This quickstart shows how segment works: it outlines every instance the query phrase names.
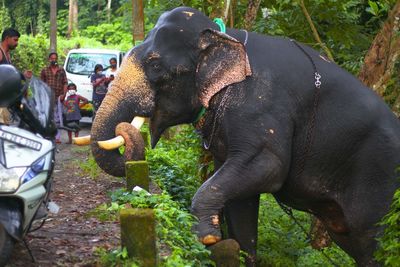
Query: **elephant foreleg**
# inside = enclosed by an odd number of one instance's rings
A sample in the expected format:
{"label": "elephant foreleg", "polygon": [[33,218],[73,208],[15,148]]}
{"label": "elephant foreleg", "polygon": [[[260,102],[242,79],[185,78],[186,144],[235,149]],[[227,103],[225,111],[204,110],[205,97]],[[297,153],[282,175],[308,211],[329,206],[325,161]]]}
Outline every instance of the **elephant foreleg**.
{"label": "elephant foreleg", "polygon": [[[196,229],[201,240],[204,244],[209,245],[218,242],[221,238],[219,215],[221,211],[229,201],[240,198],[249,198],[257,196],[261,193],[266,192],[275,192],[280,189],[284,181],[285,176],[282,172],[282,163],[277,156],[272,153],[267,149],[261,149],[255,154],[243,153],[243,156],[237,155],[233,158],[228,158],[220,169],[209,179],[201,186],[194,196],[192,204],[192,212],[200,220]],[[243,213],[238,213],[237,216]]]}
{"label": "elephant foreleg", "polygon": [[245,199],[240,199],[228,201],[223,210],[226,221],[228,228],[228,237],[236,240],[239,244],[241,250],[245,251],[248,255],[246,258],[246,266],[249,267],[255,266],[256,260],[257,231],[258,223],[258,219],[259,203],[260,195],[256,195]]}

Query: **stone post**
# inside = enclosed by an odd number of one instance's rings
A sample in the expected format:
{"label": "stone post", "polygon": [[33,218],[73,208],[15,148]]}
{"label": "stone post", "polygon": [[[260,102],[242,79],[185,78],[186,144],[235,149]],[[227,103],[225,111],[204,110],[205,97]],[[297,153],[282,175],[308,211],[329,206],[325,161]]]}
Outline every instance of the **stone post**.
{"label": "stone post", "polygon": [[147,161],[129,161],[125,163],[126,175],[127,190],[130,191],[136,186],[138,186],[146,190],[147,191],[149,191],[149,167]]}
{"label": "stone post", "polygon": [[215,262],[217,267],[240,267],[240,247],[236,240],[230,239],[226,239],[221,241],[210,247],[211,253],[211,259]]}
{"label": "stone post", "polygon": [[157,261],[156,239],[155,222],[155,217],[153,209],[125,209],[120,211],[121,239],[122,246],[127,248],[127,250],[129,257],[137,259],[141,262],[140,266],[147,267],[157,267]]}

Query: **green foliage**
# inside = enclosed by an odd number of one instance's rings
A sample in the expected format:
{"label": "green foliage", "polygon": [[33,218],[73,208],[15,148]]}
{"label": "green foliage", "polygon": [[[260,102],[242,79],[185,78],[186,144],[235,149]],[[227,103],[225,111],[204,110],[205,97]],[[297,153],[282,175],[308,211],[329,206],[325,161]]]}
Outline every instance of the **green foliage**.
{"label": "green foliage", "polygon": [[47,61],[48,53],[49,42],[46,36],[39,34],[34,37],[30,35],[22,35],[20,38],[18,47],[12,52],[12,60],[16,67],[21,71],[27,70],[32,70],[35,75],[39,76],[41,69],[45,66]]}
{"label": "green foliage", "polygon": [[9,9],[5,7],[4,2],[3,0],[3,3],[0,9],[0,29],[4,29],[9,27],[11,26],[11,22],[9,14]]}
{"label": "green foliage", "polygon": [[130,194],[124,190],[117,190],[112,195],[112,202],[109,208],[110,212],[116,212],[125,207],[128,202],[134,208],[150,208],[154,209],[156,220],[156,230],[158,238],[158,248],[168,248],[167,256],[161,256],[161,266],[204,266],[211,263],[209,259],[209,252],[202,244],[197,241],[196,235],[192,233],[191,229],[196,219],[186,211],[182,210],[179,204],[172,200],[170,196],[164,193],[159,195],[150,195],[144,190],[138,192],[134,191]]}
{"label": "green foliage", "polygon": [[90,26],[81,32],[81,35],[86,37],[97,41],[105,45],[117,47],[115,46],[119,46],[121,50],[126,51],[132,47],[132,37],[131,33],[123,30],[121,23],[114,22],[116,23],[101,24],[94,26]]}
{"label": "green foliage", "polygon": [[93,179],[97,179],[101,172],[101,171],[96,162],[93,156],[90,154],[87,161],[85,162],[80,162],[78,163],[80,168],[83,172],[84,173]]}
{"label": "green foliage", "polygon": [[[65,37],[66,34],[68,30],[68,10],[58,10],[57,15],[57,35]],[[50,29],[50,22],[48,21],[45,28]]]}
{"label": "green foliage", "polygon": [[100,258],[99,259],[100,266],[115,267],[113,266],[124,267],[140,267],[140,264],[134,259],[129,259],[128,257],[128,253],[126,249],[127,248],[117,249],[110,252],[103,248],[96,248],[93,254]]}
{"label": "green foliage", "polygon": [[[380,17],[371,22],[372,15],[365,10],[368,6],[363,0],[342,0],[338,1],[320,0],[307,0],[305,3],[312,20],[318,31],[322,40],[329,48],[332,52],[336,62],[348,70],[353,73],[357,73],[362,63],[362,59],[369,47],[378,29],[380,29],[380,24],[386,16]],[[302,11],[298,1],[269,1],[264,7],[264,12],[268,12],[268,18],[263,18],[260,13],[253,28],[258,32],[274,35],[283,35],[313,46],[322,53],[325,53],[315,40],[308,23]],[[390,1],[392,5],[395,1]]]}
{"label": "green foliage", "polygon": [[199,162],[198,160],[201,153],[200,140],[193,127],[186,125],[175,128],[176,134],[172,128],[170,131],[172,136],[171,140],[163,140],[157,144],[156,149],[147,151],[146,156],[149,163],[151,177],[161,188],[169,193],[173,199],[188,209],[190,205],[192,197],[201,183],[198,177]]}
{"label": "green foliage", "polygon": [[[261,197],[260,206],[259,222],[258,261],[259,266],[297,266],[332,266],[331,262],[322,254],[324,253],[335,262],[336,266],[354,266],[354,261],[345,253],[335,245],[329,248],[325,248],[323,253],[312,248],[308,242],[306,233],[281,209],[272,196],[268,194]],[[303,229],[310,229],[311,218],[309,214],[303,212],[292,210],[296,219],[301,224]]]}
{"label": "green foliage", "polygon": [[83,154],[87,156],[87,161],[84,161],[74,160],[74,164],[78,166],[80,168],[84,175],[86,175],[92,178],[93,179],[97,179],[101,172],[101,170],[97,164],[93,156],[90,151],[89,147],[75,147],[74,149],[75,153],[78,153]]}
{"label": "green foliage", "polygon": [[[322,40],[332,52],[336,62],[354,74],[356,74],[363,63],[363,58],[377,32],[386,18],[389,11],[395,4],[395,0],[366,1],[362,0],[305,0],[305,4],[318,31]],[[109,19],[106,1],[85,0],[79,2],[78,32],[74,33],[74,37],[81,36],[80,40],[90,39],[96,42],[83,41],[86,43],[77,42],[72,46],[62,47],[63,53],[67,49],[78,47],[113,47],[125,51],[132,47],[132,1],[123,0],[119,1],[112,1]],[[307,21],[301,9],[298,1],[274,1],[262,1],[252,30],[264,34],[286,36],[315,47],[323,53],[323,49],[318,45],[313,36]],[[20,0],[2,0],[0,3],[5,7],[0,9],[0,27],[12,26],[16,27],[23,33],[40,33],[48,35],[49,29],[49,1],[39,0],[24,1]],[[145,34],[151,30],[162,13],[175,7],[183,5],[194,7],[210,15],[217,7],[216,3],[196,0],[150,0],[144,2]],[[59,2],[57,18],[58,24],[58,34],[61,38],[66,35],[68,24],[68,1]],[[244,19],[247,9],[247,1],[234,1],[235,28],[242,28]],[[47,49],[37,50],[39,54]],[[21,69],[29,69],[24,64]],[[267,17],[262,15],[268,13]]]}
{"label": "green foliage", "polygon": [[400,261],[400,189],[398,189],[395,194],[393,200],[390,211],[382,220],[380,223],[380,225],[385,227],[384,234],[381,238],[378,239],[380,246],[378,250],[375,254],[375,258],[385,266],[392,267],[398,266]]}
{"label": "green foliage", "polygon": [[91,210],[85,214],[85,216],[86,218],[95,217],[101,221],[103,222],[112,221],[116,221],[117,219],[117,217],[115,213],[111,213],[109,210],[109,206],[105,203],[96,207],[95,209]]}
{"label": "green foliage", "polygon": [[365,10],[370,13],[375,17],[378,18],[382,17],[386,17],[391,7],[393,1],[374,1],[368,0],[368,3],[369,7]]}
{"label": "green foliage", "polygon": [[[146,30],[152,29],[160,16],[163,12],[170,10],[176,7],[184,5],[183,1],[181,0],[166,0],[162,1],[150,0],[151,1],[146,1],[145,8],[144,13],[145,11],[145,18]],[[188,6],[192,6],[190,3]]]}

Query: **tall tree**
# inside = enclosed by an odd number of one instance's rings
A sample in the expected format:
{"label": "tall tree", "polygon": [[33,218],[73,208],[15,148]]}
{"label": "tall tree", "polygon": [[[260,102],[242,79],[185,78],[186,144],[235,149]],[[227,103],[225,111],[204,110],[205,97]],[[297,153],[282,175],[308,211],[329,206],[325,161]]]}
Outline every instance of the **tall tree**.
{"label": "tall tree", "polygon": [[141,0],[132,0],[132,20],[133,26],[132,24],[133,38],[133,43],[135,44],[140,41],[144,41],[144,18],[143,1]]}
{"label": "tall tree", "polygon": [[69,0],[69,7],[68,26],[67,37],[70,38],[73,32],[77,31],[78,23],[78,5],[77,0]]}
{"label": "tall tree", "polygon": [[78,29],[78,0],[69,0],[69,4],[68,21],[68,28],[67,37],[70,38],[73,32],[77,31]]}
{"label": "tall tree", "polygon": [[57,51],[57,0],[50,0],[50,51],[54,52]]}
{"label": "tall tree", "polygon": [[261,1],[262,0],[249,0],[248,3],[246,12],[244,20],[244,28],[247,30],[251,30],[257,15]]}
{"label": "tall tree", "polygon": [[400,2],[397,2],[389,14],[389,16],[380,31],[376,36],[367,54],[364,59],[364,63],[359,74],[359,78],[368,86],[382,96],[389,105],[391,105],[393,111],[399,116],[400,114],[400,42],[400,35],[398,34],[400,29]]}
{"label": "tall tree", "polygon": [[106,6],[107,14],[107,22],[110,23],[111,21],[111,12],[112,0],[107,0],[107,8]]}

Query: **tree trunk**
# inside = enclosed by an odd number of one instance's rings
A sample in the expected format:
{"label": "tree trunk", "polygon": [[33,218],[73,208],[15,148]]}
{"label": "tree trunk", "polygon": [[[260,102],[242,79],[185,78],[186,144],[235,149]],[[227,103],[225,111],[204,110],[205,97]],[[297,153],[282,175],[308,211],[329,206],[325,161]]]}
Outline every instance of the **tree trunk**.
{"label": "tree trunk", "polygon": [[143,41],[144,39],[144,20],[143,1],[141,0],[132,0],[132,19],[133,27],[132,25],[133,36],[133,40],[134,46],[138,42]]}
{"label": "tree trunk", "polygon": [[73,29],[72,33],[73,32],[78,30],[78,0],[74,0],[73,3],[73,11],[72,9],[73,15],[73,21],[72,26],[73,24]]}
{"label": "tree trunk", "polygon": [[230,28],[233,28],[234,26],[234,11],[233,13],[234,8],[233,5],[235,4],[231,4],[229,8],[229,14]]}
{"label": "tree trunk", "polygon": [[50,51],[52,52],[56,52],[57,50],[57,0],[50,0]]}
{"label": "tree trunk", "polygon": [[72,23],[73,25],[73,4],[74,0],[69,0],[69,8],[68,19],[68,23],[67,38],[70,38],[72,34],[73,27]]}
{"label": "tree trunk", "polygon": [[110,23],[111,21],[111,10],[112,0],[107,0],[107,22]]}
{"label": "tree trunk", "polygon": [[249,0],[244,20],[244,28],[249,31],[251,30],[257,15],[258,10],[260,5],[261,0]]}
{"label": "tree trunk", "polygon": [[389,14],[388,18],[380,31],[375,38],[369,50],[364,59],[364,64],[361,69],[359,75],[360,80],[379,94],[391,107],[398,117],[400,114],[400,79],[399,75],[400,71],[400,35],[398,35],[400,23],[400,2],[398,1]]}
{"label": "tree trunk", "polygon": [[78,5],[77,0],[69,0],[69,8],[68,27],[67,38],[70,38],[75,31],[77,30],[78,20]]}

